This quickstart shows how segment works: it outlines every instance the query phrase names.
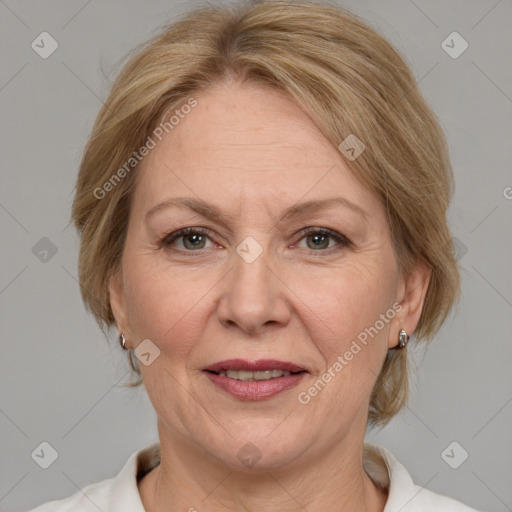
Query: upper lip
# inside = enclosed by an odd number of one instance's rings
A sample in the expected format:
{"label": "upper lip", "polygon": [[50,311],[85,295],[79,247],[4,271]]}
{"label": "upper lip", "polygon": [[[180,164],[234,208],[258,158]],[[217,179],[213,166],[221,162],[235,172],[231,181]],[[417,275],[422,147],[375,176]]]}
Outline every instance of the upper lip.
{"label": "upper lip", "polygon": [[305,369],[293,363],[271,359],[263,359],[251,361],[240,359],[231,359],[220,361],[203,368],[204,371],[210,371],[218,373],[221,371],[234,370],[256,371],[275,370],[280,370],[292,372],[297,372],[306,371]]}

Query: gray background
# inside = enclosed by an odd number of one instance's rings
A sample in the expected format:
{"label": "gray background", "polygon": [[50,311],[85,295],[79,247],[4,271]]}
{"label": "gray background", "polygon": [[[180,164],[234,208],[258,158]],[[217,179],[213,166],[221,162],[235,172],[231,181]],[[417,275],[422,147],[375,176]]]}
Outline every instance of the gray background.
{"label": "gray background", "polygon": [[[1,162],[0,215],[2,238],[0,281],[1,333],[2,337],[0,430],[2,443],[0,502],[1,511],[25,510],[50,499],[68,496],[89,483],[115,475],[132,452],[157,440],[156,417],[143,389],[131,390],[119,386],[130,378],[127,362],[113,335],[108,344],[81,303],[77,279],[78,236],[69,224],[71,199],[80,156],[96,115],[126,52],[151,36],[176,15],[199,4],[195,2],[67,0],[39,2],[0,0],[1,73],[0,84],[1,128]],[[436,111],[448,136],[458,186],[449,217],[457,241],[463,272],[463,297],[460,305],[427,351],[409,346],[417,368],[409,407],[382,432],[368,434],[367,440],[387,446],[410,471],[416,483],[486,511],[512,510],[512,413],[511,330],[512,326],[511,213],[512,69],[510,65],[512,2],[508,0],[455,1],[357,0],[340,2],[361,16],[396,45],[412,67],[420,88]],[[58,40],[59,48],[46,60],[34,52],[30,43],[44,30]],[[58,451],[58,459],[46,470],[39,467],[30,455],[45,440]],[[470,46],[455,60],[444,51],[440,43],[453,31],[458,31]],[[470,456],[458,469],[452,469],[440,455],[452,441],[459,443],[452,458],[460,458],[464,448]],[[46,236],[58,250],[41,261],[38,242]]]}

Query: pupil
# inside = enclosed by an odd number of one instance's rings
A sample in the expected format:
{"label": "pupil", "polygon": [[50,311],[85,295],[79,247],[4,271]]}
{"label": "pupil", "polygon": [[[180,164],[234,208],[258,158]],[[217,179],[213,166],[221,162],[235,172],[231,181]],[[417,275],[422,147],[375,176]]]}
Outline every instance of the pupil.
{"label": "pupil", "polygon": [[189,235],[188,236],[188,241],[192,244],[190,245],[197,246],[201,241],[202,235],[198,234],[191,234]]}
{"label": "pupil", "polygon": [[[320,247],[324,247],[321,245],[323,240],[323,242],[328,239],[328,235],[318,234],[312,237],[314,242],[313,243],[316,248]],[[319,242],[321,243],[316,243]]]}

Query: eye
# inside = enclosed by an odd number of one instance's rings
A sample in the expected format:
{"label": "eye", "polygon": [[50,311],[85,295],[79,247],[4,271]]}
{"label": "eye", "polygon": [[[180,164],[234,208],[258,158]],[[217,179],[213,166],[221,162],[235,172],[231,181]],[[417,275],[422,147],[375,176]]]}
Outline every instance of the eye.
{"label": "eye", "polygon": [[[299,233],[301,236],[300,240],[306,239],[307,248],[314,252],[331,252],[331,249],[337,250],[351,246],[351,242],[343,235],[329,229],[323,228],[307,228]],[[205,244],[207,240],[211,241],[208,235],[209,231],[202,228],[187,227],[164,236],[160,242],[160,247],[169,247],[181,238],[182,246],[177,249],[186,252],[194,252],[206,248]],[[330,246],[330,241],[335,241],[340,247]]]}
{"label": "eye", "polygon": [[177,239],[182,239],[183,243],[183,247],[178,248],[189,252],[205,248],[204,243],[208,238],[207,231],[201,228],[196,228],[188,227],[166,235],[159,244],[163,247],[171,246]]}
{"label": "eye", "polygon": [[340,249],[340,247],[330,245],[330,241],[336,241],[342,248],[351,247],[351,242],[343,235],[334,231],[324,228],[307,228],[300,233],[302,236],[301,240],[305,239],[307,247],[308,248],[315,252],[331,252],[330,249]]}

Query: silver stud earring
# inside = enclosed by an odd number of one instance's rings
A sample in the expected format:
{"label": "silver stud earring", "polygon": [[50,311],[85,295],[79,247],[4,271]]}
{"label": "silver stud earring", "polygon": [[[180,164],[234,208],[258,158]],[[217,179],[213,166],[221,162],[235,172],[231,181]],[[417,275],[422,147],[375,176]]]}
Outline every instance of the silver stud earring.
{"label": "silver stud earring", "polygon": [[404,348],[407,344],[409,340],[409,336],[405,330],[401,329],[398,336],[399,342],[397,346],[397,348]]}
{"label": "silver stud earring", "polygon": [[124,335],[125,334],[120,333],[119,336],[119,342],[121,346],[124,350],[128,350],[128,348],[126,346],[126,339]]}

